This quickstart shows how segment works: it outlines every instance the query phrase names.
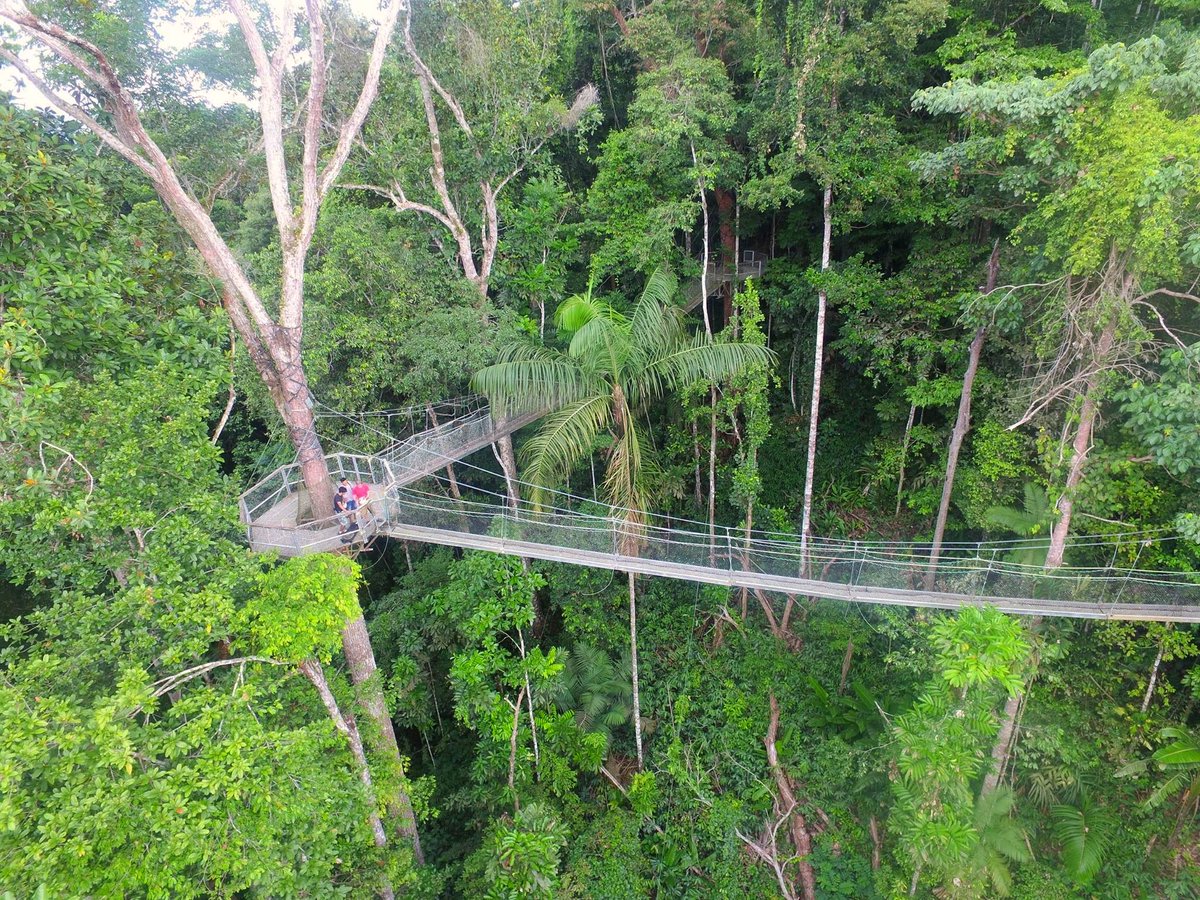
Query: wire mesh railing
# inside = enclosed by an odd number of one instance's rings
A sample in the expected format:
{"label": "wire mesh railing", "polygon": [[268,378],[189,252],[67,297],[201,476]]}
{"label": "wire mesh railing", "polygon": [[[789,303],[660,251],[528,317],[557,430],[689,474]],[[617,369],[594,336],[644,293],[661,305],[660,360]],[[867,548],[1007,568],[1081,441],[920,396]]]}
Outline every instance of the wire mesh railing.
{"label": "wire mesh railing", "polygon": [[[331,475],[373,485],[372,500],[355,540],[368,540],[378,534],[413,534],[413,528],[432,534],[428,539],[454,543],[454,534],[542,549],[541,558],[620,568],[617,563],[635,561],[642,571],[801,593],[815,585],[838,585],[900,594],[989,599],[1004,598],[1078,604],[1151,604],[1195,607],[1200,618],[1200,575],[1190,572],[1167,572],[1115,566],[1119,548],[1163,536],[1077,536],[1068,547],[1069,557],[1082,562],[1049,572],[1024,560],[1041,539],[945,543],[938,561],[930,566],[930,544],[917,541],[867,541],[815,537],[803,553],[798,535],[693,522],[660,515],[632,513],[560,492],[545,492],[553,505],[536,507],[524,499],[513,509],[507,496],[464,481],[462,470],[454,486],[470,493],[461,499],[447,497],[441,469],[542,414],[497,423],[475,398],[451,403],[461,414],[394,442],[381,454],[333,453],[328,458]],[[303,480],[298,464],[279,467],[239,498],[252,546],[292,555],[338,548],[341,538],[338,520],[305,521]],[[1111,549],[1111,564],[1094,564],[1094,560]],[[467,473],[487,471],[464,463]],[[429,422],[441,417],[430,411]]]}
{"label": "wire mesh railing", "polygon": [[[892,544],[814,540],[803,557],[799,541],[718,525],[712,531],[648,524],[628,525],[623,517],[552,508],[535,508],[524,501],[515,513],[501,498],[456,500],[410,487],[397,487],[387,492],[384,533],[396,526],[497,538],[514,545],[537,545],[552,548],[560,561],[586,563],[597,554],[660,564],[663,574],[701,569],[727,571],[729,583],[752,581],[744,576],[766,576],[758,581],[802,594],[805,583],[820,582],[866,588],[915,592],[925,592],[930,558],[920,543]],[[1200,584],[1194,574],[1097,567],[1064,567],[1052,572],[1005,558],[998,549],[981,553],[961,546],[938,559],[928,593],[1070,603],[1200,605]]]}

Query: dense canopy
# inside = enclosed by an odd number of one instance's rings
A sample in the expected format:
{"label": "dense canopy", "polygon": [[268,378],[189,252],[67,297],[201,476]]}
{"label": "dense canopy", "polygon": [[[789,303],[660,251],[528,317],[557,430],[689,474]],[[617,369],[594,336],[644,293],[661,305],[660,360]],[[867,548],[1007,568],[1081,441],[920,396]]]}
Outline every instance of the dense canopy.
{"label": "dense canopy", "polygon": [[[652,2],[0,0],[0,894],[6,897],[1080,898],[1200,897],[1200,654],[1195,623],[1009,616],[986,604],[940,611],[701,584],[374,535],[388,508],[376,482],[348,509],[336,467],[479,408],[536,420],[408,486],[463,531],[530,539],[545,506],[613,523],[612,556],[638,557],[663,523],[709,537],[709,567],[750,565],[752,546],[798,548],[796,578],[860,578],[837,548],[887,548],[897,590],[952,592],[941,573],[960,565],[994,594],[1013,571],[1047,597],[1097,601],[1177,603],[1199,596],[1200,488],[1200,12],[1194,0],[656,0]],[[331,551],[288,556],[250,549],[244,523],[263,510],[330,540]],[[480,526],[485,502],[510,512]]]}

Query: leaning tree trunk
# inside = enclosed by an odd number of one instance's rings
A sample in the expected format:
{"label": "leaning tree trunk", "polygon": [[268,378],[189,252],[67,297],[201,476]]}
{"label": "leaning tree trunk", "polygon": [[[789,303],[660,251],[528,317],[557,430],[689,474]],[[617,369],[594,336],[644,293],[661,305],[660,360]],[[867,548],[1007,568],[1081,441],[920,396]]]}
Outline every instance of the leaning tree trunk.
{"label": "leaning tree trunk", "polygon": [[[946,470],[924,585],[926,590],[932,590],[948,517],[949,508],[960,450],[969,430],[974,381],[977,373],[986,336],[986,326],[979,326],[969,347],[968,364],[964,376],[958,411],[948,450]],[[990,294],[995,290],[998,279],[1000,242],[997,238],[989,261],[985,293]]]}
{"label": "leaning tree trunk", "polygon": [[[375,724],[375,728],[368,733],[373,749],[396,767],[396,782],[402,786],[405,780],[400,761],[400,753],[393,724],[387,709],[380,678],[364,618],[360,615],[343,628],[343,646],[352,682],[359,690],[361,703]],[[414,858],[418,865],[425,863],[411,800],[406,791],[400,786],[394,796],[386,798],[389,819],[400,836],[412,846]]]}
{"label": "leaning tree trunk", "polygon": [[[1071,526],[1075,492],[1082,481],[1092,442],[1093,433],[1098,413],[1098,397],[1103,371],[1097,370],[1087,380],[1074,440],[1071,463],[1062,493],[1057,504],[1059,517],[1052,529],[1050,545],[1045,564],[1045,569],[1054,569],[1062,566],[1066,540]],[[1097,345],[1096,358],[1102,360],[1107,357],[1115,342],[1117,323],[1115,318],[1111,318],[1104,328]]]}
{"label": "leaning tree trunk", "polygon": [[[1082,480],[1099,409],[1098,396],[1104,371],[1101,365],[1086,381],[1073,444],[1073,455],[1062,495],[1058,503],[1059,518],[1052,529],[1050,546],[1045,564],[1046,571],[1062,567],[1066,540],[1069,533],[1073,509],[1073,495]],[[983,783],[981,794],[986,796],[996,788],[1009,759],[1016,736],[1016,727],[1024,696],[1023,692],[1008,698],[1001,719],[1001,727],[992,755],[993,764]],[[1096,360],[1103,360],[1112,349],[1116,335],[1117,322],[1114,316],[1106,324],[1098,342],[1095,355]],[[1031,627],[1036,628],[1042,620],[1040,616],[1031,619]]]}

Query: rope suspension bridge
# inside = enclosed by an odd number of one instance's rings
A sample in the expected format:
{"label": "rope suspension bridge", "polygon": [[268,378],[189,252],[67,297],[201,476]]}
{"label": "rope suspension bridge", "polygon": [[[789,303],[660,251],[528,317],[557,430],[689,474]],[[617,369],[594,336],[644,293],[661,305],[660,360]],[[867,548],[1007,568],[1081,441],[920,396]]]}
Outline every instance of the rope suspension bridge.
{"label": "rope suspension bridge", "polygon": [[[482,398],[472,397],[440,404],[352,417],[332,411],[382,447],[368,454],[351,448],[327,455],[331,476],[369,484],[369,499],[357,513],[358,528],[347,537],[336,519],[312,519],[299,467],[294,463],[277,468],[240,496],[240,512],[252,549],[292,556],[338,549],[350,542],[361,547],[380,536],[725,586],[855,602],[942,609],[989,605],[1011,614],[1187,623],[1200,622],[1200,573],[1136,569],[1142,546],[1172,537],[1164,531],[1077,537],[1068,546],[1068,556],[1094,558],[1112,553],[1108,564],[1065,566],[1052,571],[1017,561],[1036,539],[944,544],[939,559],[931,567],[927,543],[812,538],[803,553],[798,535],[727,527],[644,513],[631,520],[627,511],[563,492],[543,491],[554,500],[539,506],[486,488],[496,473],[465,462],[466,458],[542,417],[544,410],[506,419],[495,419]],[[1118,551],[1138,546],[1132,565],[1117,566]]]}

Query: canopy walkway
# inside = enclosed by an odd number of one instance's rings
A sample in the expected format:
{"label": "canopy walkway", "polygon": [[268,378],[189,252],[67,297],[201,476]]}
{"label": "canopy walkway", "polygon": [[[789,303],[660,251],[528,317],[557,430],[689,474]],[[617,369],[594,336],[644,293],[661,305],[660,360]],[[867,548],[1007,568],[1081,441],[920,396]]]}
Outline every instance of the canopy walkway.
{"label": "canopy walkway", "polygon": [[698,307],[703,300],[719,292],[725,285],[742,281],[752,277],[757,278],[762,277],[766,259],[765,255],[746,250],[737,265],[719,265],[715,263],[709,263],[704,282],[698,277],[685,281],[682,288],[685,301],[684,310],[688,312]]}
{"label": "canopy walkway", "polygon": [[638,526],[627,525],[626,511],[565,494],[552,494],[553,502],[536,508],[524,500],[514,506],[505,495],[485,488],[496,480],[495,473],[463,463],[453,486],[462,496],[450,496],[450,480],[440,471],[542,416],[540,411],[497,422],[480,399],[460,401],[453,418],[441,422],[431,409],[423,426],[374,454],[334,453],[327,456],[331,474],[370,484],[369,501],[358,515],[359,529],[347,538],[334,520],[305,520],[305,504],[298,466],[288,465],[275,470],[241,497],[241,513],[252,548],[291,556],[337,549],[348,540],[360,545],[382,536],[753,590],[877,604],[946,609],[987,604],[1012,614],[1169,622],[1200,622],[1200,574],[1148,570],[1116,566],[1117,552],[1171,536],[1138,534],[1102,538],[1078,536],[1068,549],[1068,559],[1113,554],[1106,566],[1067,566],[1051,572],[1014,561],[1030,540],[948,544],[930,573],[928,544],[813,538],[803,555],[797,535],[735,529],[651,515]]}

